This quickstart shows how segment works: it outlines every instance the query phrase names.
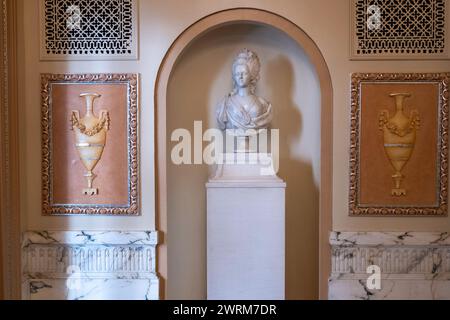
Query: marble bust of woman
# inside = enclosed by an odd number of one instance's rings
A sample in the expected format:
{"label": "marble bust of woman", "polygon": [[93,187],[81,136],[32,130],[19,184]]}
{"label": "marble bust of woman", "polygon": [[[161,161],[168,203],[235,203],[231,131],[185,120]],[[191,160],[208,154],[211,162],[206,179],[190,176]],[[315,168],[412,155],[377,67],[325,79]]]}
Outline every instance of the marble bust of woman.
{"label": "marble bust of woman", "polygon": [[255,95],[256,84],[259,79],[260,63],[258,56],[253,52],[247,49],[243,49],[238,54],[234,60],[232,67],[232,75],[234,87],[231,93],[230,93],[219,103],[217,111],[217,119],[220,129],[237,129],[244,130],[253,129],[255,130],[267,128],[272,120],[272,107],[270,103],[264,99]]}

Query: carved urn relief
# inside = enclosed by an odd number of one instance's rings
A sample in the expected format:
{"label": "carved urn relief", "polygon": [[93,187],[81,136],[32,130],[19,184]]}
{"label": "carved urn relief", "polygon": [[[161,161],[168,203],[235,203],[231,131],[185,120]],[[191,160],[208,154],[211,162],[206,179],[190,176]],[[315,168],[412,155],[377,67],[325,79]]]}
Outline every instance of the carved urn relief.
{"label": "carved urn relief", "polygon": [[401,172],[404,167],[407,163],[412,155],[416,140],[416,132],[419,128],[420,124],[420,118],[417,110],[412,110],[408,116],[404,111],[404,100],[412,95],[409,93],[393,93],[389,96],[394,98],[396,110],[394,115],[390,116],[388,110],[382,110],[379,115],[379,128],[383,131],[384,147],[387,157],[394,170],[392,177],[394,181],[394,187],[391,191],[391,196],[401,196],[406,195],[406,189],[401,187],[402,180],[406,177]]}
{"label": "carved urn relief", "polygon": [[83,118],[80,118],[80,114],[78,110],[72,110],[71,115],[71,128],[74,132],[75,140],[75,145],[82,162],[87,171],[84,175],[87,181],[87,188],[82,188],[82,194],[89,195],[98,195],[98,189],[93,187],[93,181],[96,176],[93,171],[101,158],[106,142],[107,132],[109,129],[110,123],[109,112],[106,110],[101,110],[98,118],[94,113],[94,100],[101,97],[101,95],[94,93],[83,93],[79,96],[85,98],[86,106],[86,113]]}

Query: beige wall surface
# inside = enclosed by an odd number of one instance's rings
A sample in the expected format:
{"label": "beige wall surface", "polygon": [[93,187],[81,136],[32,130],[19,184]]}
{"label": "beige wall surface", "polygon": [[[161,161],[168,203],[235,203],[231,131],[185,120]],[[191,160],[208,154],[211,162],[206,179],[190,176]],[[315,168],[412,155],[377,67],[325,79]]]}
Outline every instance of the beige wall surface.
{"label": "beige wall surface", "polygon": [[[141,0],[139,20],[140,30],[140,59],[136,61],[95,61],[45,62],[39,61],[39,41],[38,0],[19,0],[19,58],[20,94],[21,198],[21,209],[24,229],[74,229],[99,230],[103,229],[130,230],[153,229],[155,208],[154,117],[153,94],[158,68],[170,45],[183,30],[202,17],[220,10],[237,7],[252,7],[271,11],[292,21],[305,31],[316,43],[324,56],[332,77],[334,102],[333,127],[333,229],[344,231],[384,230],[447,231],[450,226],[450,218],[377,218],[349,217],[347,207],[348,190],[350,94],[350,73],[355,72],[421,72],[450,71],[450,61],[349,61],[349,6],[347,0],[217,0],[213,1],[207,0]],[[40,79],[38,75],[42,72],[62,73],[67,72],[136,72],[141,74],[140,88],[142,216],[138,217],[42,217],[40,211]],[[298,174],[298,179],[314,180],[317,164],[313,161],[310,169]],[[293,104],[301,93],[297,87],[293,87],[288,94]],[[309,253],[317,245],[303,241],[299,246]],[[180,261],[186,261],[192,252],[179,251]],[[190,233],[188,237],[194,242],[204,236]],[[203,252],[192,255],[201,260]],[[229,71],[223,66],[213,71]],[[314,271],[308,270],[307,274],[314,278]],[[279,61],[280,67],[286,67],[285,62]],[[198,287],[196,295],[201,296],[202,292]],[[291,169],[281,167],[281,173]],[[218,90],[209,96],[221,94]],[[268,91],[273,87],[267,82]],[[217,82],[210,88],[218,88]],[[229,73],[219,75],[225,78]],[[304,118],[306,114],[296,115]],[[306,191],[298,189],[299,194]],[[274,82],[272,86],[280,85]]]}
{"label": "beige wall surface", "polygon": [[[33,0],[22,0],[19,5],[19,66],[20,88],[21,92],[19,104],[21,111],[20,127],[21,159],[21,188],[22,220],[25,229],[33,230],[154,230],[154,174],[153,115],[153,91],[154,81],[159,64],[167,46],[155,50],[147,45],[146,35],[154,34],[150,38],[159,35],[153,31],[155,24],[146,24],[153,19],[146,17],[154,13],[152,8],[147,1],[141,1],[141,30],[142,42],[141,59],[137,61],[96,61],[44,62],[39,60],[39,1]],[[41,144],[40,109],[40,73],[142,73],[140,94],[141,142],[141,196],[142,215],[135,217],[112,217],[90,216],[68,217],[41,217],[41,177],[40,148]]]}

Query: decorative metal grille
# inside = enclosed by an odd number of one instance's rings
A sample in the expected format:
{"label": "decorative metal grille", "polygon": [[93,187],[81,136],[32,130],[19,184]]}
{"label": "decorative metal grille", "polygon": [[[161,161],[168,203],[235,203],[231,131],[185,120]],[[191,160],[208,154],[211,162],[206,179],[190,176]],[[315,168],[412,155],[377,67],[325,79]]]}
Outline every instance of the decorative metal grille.
{"label": "decorative metal grille", "polygon": [[123,59],[137,58],[137,45],[136,0],[41,0],[42,12],[41,26],[42,30],[41,58],[52,60],[79,58],[97,59],[108,58]]}
{"label": "decorative metal grille", "polygon": [[354,19],[353,34],[353,55],[358,56],[428,56],[447,56],[446,31],[446,0],[353,0]]}

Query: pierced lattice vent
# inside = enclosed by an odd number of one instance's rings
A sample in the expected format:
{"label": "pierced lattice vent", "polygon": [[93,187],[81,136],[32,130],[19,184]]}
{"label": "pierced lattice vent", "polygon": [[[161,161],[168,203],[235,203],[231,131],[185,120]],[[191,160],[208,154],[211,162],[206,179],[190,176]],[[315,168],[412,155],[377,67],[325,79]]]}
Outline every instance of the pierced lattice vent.
{"label": "pierced lattice vent", "polygon": [[46,60],[91,59],[137,59],[137,0],[41,0],[41,59]]}
{"label": "pierced lattice vent", "polygon": [[446,19],[448,8],[447,0],[351,0],[353,21],[352,26],[352,58],[449,58],[448,41],[449,37]]}

